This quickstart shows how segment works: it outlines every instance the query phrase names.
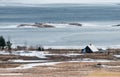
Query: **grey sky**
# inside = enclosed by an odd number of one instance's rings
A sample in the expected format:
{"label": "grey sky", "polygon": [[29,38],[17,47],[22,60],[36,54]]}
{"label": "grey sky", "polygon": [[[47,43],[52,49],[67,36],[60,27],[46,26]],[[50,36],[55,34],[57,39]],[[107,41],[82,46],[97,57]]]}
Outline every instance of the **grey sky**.
{"label": "grey sky", "polygon": [[40,4],[53,3],[112,3],[110,2],[114,3],[118,3],[119,2],[120,4],[120,0],[0,0],[0,3],[4,4],[5,2],[5,4],[14,3],[18,3],[31,4]]}

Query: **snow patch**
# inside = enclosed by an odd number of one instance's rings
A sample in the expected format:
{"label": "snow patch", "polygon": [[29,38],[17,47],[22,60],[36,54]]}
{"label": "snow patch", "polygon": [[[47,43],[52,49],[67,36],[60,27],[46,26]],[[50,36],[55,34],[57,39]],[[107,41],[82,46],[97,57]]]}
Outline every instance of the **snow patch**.
{"label": "snow patch", "polygon": [[114,55],[115,57],[120,58],[120,55]]}
{"label": "snow patch", "polygon": [[101,67],[106,68],[120,68],[120,66],[111,66],[105,65],[101,65]]}
{"label": "snow patch", "polygon": [[3,73],[1,74],[0,75],[1,76],[6,76],[17,75],[24,75],[21,73]]}
{"label": "snow patch", "polygon": [[22,62],[26,63],[37,62],[48,62],[48,60],[26,60],[18,59],[16,60],[8,60],[11,62],[17,62],[22,63]]}
{"label": "snow patch", "polygon": [[3,55],[10,55],[10,53],[5,51],[0,51],[0,54]]}
{"label": "snow patch", "polygon": [[48,63],[37,63],[25,64],[15,68],[11,68],[14,69],[27,69],[32,68],[36,66],[53,66],[62,62],[50,62]]}
{"label": "snow patch", "polygon": [[33,57],[34,56],[40,58],[46,58],[45,55],[45,53],[41,51],[42,52],[36,51],[12,51],[12,53],[11,53],[4,51],[0,51],[0,54],[5,55],[10,55],[11,54],[21,56],[26,56],[31,57],[29,56]]}
{"label": "snow patch", "polygon": [[39,58],[46,58],[44,52],[32,51],[16,51],[11,53],[14,55],[27,56],[35,56]]}

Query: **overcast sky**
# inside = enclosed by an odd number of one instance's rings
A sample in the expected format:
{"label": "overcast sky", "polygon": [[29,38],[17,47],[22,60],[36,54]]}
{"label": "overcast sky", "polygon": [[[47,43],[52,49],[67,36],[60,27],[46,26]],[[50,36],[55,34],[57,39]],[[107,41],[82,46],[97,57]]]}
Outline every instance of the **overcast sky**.
{"label": "overcast sky", "polygon": [[17,3],[31,4],[40,4],[53,3],[112,3],[110,2],[115,3],[120,3],[120,0],[0,0],[1,5],[2,4],[6,3],[4,4]]}

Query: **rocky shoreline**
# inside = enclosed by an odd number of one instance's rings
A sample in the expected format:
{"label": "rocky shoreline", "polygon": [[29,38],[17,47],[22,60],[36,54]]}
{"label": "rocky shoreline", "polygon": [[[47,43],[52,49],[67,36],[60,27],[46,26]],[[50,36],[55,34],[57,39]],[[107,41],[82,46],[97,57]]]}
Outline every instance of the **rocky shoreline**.
{"label": "rocky shoreline", "polygon": [[82,24],[78,23],[69,23],[69,25],[80,26],[81,28]]}
{"label": "rocky shoreline", "polygon": [[40,23],[36,23],[32,24],[21,24],[16,27],[27,27],[25,26],[30,27],[43,28],[54,28],[54,26],[52,25]]}

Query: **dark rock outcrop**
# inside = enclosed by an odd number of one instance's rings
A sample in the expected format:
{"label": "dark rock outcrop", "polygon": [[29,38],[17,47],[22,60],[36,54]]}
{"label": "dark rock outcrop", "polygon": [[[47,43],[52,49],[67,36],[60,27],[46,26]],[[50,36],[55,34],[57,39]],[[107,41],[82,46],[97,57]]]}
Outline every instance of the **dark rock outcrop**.
{"label": "dark rock outcrop", "polygon": [[31,26],[31,27],[44,28],[54,28],[54,26],[52,25],[40,23],[37,23],[33,24],[21,24],[16,27],[27,27]]}
{"label": "dark rock outcrop", "polygon": [[118,25],[113,25],[113,27],[120,27],[120,24],[116,24]]}
{"label": "dark rock outcrop", "polygon": [[69,25],[81,26],[83,25],[79,23],[69,23]]}

